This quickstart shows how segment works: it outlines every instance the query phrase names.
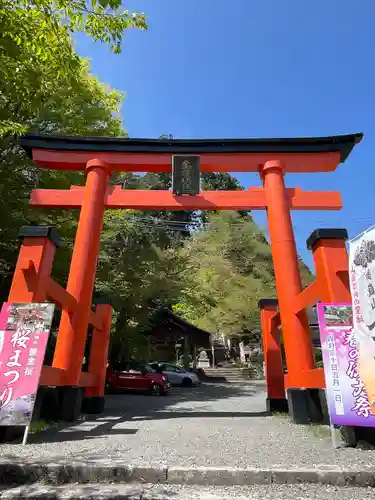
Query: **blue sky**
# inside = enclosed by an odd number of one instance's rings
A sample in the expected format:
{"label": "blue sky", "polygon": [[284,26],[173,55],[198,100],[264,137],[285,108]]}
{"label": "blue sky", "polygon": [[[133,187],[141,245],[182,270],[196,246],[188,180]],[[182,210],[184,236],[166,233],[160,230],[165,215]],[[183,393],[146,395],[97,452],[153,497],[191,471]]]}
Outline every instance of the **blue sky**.
{"label": "blue sky", "polygon": [[[305,248],[305,241],[312,230],[318,227],[346,227],[352,237],[375,223],[374,199],[375,135],[375,0],[231,0],[132,0],[123,2],[132,10],[144,11],[148,16],[149,29],[146,33],[131,31],[126,34],[121,55],[110,54],[108,48],[82,37],[77,38],[77,49],[79,53],[92,59],[92,72],[112,86],[127,93],[122,116],[130,137],[157,137],[166,132],[178,138],[278,137],[317,136],[364,132],[364,140],[356,147],[351,156],[334,174],[287,175],[287,185],[313,190],[341,190],[345,207],[339,212],[294,212],[293,217],[298,250],[310,266],[310,254]],[[256,174],[238,174],[239,181],[246,187],[260,184]],[[255,219],[262,227],[266,226],[265,213],[254,212]]]}

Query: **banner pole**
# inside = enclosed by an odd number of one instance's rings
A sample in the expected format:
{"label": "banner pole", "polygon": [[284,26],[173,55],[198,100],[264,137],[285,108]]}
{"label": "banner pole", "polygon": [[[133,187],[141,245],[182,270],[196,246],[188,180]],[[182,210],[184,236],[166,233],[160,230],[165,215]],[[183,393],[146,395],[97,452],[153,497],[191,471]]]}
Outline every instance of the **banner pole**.
{"label": "banner pole", "polygon": [[337,431],[335,427],[335,425],[331,424],[330,425],[331,434],[332,446],[335,449],[341,448],[340,443],[337,438]]}
{"label": "banner pole", "polygon": [[27,440],[29,432],[29,430],[30,426],[28,424],[25,428],[22,444],[22,445],[26,445],[27,444]]}

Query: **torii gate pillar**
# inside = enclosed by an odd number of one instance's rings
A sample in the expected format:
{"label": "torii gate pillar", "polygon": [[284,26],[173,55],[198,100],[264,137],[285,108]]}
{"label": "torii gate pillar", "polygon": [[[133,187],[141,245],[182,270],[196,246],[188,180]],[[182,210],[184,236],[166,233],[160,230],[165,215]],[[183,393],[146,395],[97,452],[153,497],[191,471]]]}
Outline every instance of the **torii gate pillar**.
{"label": "torii gate pillar", "polygon": [[276,287],[286,353],[288,372],[292,378],[297,377],[301,381],[302,371],[314,369],[314,359],[310,333],[307,316],[305,312],[297,316],[294,311],[296,300],[302,290],[297,251],[284,181],[284,170],[281,161],[269,161],[264,164],[261,171],[267,198],[267,213],[271,247],[274,267]]}
{"label": "torii gate pillar", "polygon": [[77,307],[73,314],[63,310],[61,319],[59,333],[54,355],[53,367],[64,370],[64,381],[67,386],[78,387],[80,378],[90,312],[98,257],[100,246],[100,237],[101,233],[110,172],[104,162],[97,160],[92,160],[87,163],[86,169],[87,177],[71,263],[67,285],[67,291],[77,300]]}

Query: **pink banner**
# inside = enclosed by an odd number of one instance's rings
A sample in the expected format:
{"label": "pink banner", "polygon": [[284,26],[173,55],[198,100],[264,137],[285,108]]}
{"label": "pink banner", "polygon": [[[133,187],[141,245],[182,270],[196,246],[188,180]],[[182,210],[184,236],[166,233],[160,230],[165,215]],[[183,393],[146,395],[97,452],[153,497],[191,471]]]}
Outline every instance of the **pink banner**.
{"label": "pink banner", "polygon": [[54,304],[36,304],[4,303],[0,315],[0,425],[28,425],[31,419],[47,344],[54,310]]}

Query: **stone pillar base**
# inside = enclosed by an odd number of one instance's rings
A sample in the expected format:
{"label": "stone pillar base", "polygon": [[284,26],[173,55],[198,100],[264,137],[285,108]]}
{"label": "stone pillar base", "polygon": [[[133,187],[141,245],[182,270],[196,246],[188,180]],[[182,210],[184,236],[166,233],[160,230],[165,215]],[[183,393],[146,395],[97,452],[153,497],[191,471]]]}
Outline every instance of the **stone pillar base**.
{"label": "stone pillar base", "polygon": [[319,393],[320,407],[322,415],[322,422],[320,422],[324,425],[330,425],[330,421],[328,405],[327,404],[326,393],[324,389],[318,389]]}
{"label": "stone pillar base", "polygon": [[375,429],[372,427],[354,427],[355,441],[354,439],[350,442],[350,446],[355,446],[359,444],[365,449],[374,449],[375,445]]}
{"label": "stone pillar base", "polygon": [[56,421],[60,419],[60,409],[58,389],[54,387],[45,387],[43,386],[38,389],[33,415],[33,420]]}
{"label": "stone pillar base", "polygon": [[17,444],[22,442],[23,436],[25,431],[25,427],[23,426],[1,426],[0,429],[0,443],[13,443]]}
{"label": "stone pillar base", "polygon": [[319,389],[288,389],[287,394],[289,410],[289,415],[292,421],[297,424],[321,423],[323,419],[320,403]]}
{"label": "stone pillar base", "polygon": [[321,389],[307,389],[308,399],[308,403],[310,422],[315,423],[323,423],[323,414],[321,404]]}
{"label": "stone pillar base", "polygon": [[267,398],[266,400],[266,404],[267,412],[272,413],[288,413],[288,400],[284,398],[282,399],[271,398]]}
{"label": "stone pillar base", "polygon": [[59,393],[60,407],[60,420],[65,421],[72,422],[78,420],[81,413],[82,402],[83,396],[83,392],[82,388],[74,386],[63,386],[58,388]]}
{"label": "stone pillar base", "polygon": [[355,427],[347,426],[339,426],[340,436],[344,444],[348,447],[356,447],[359,439],[358,438],[358,429],[368,429],[366,428]]}
{"label": "stone pillar base", "polygon": [[105,398],[103,397],[84,397],[82,403],[82,412],[88,414],[100,414],[104,412],[105,402]]}
{"label": "stone pillar base", "polygon": [[309,424],[310,421],[309,416],[307,398],[307,391],[298,389],[288,389],[287,392],[288,407],[289,411],[289,416],[292,422],[298,424]]}

